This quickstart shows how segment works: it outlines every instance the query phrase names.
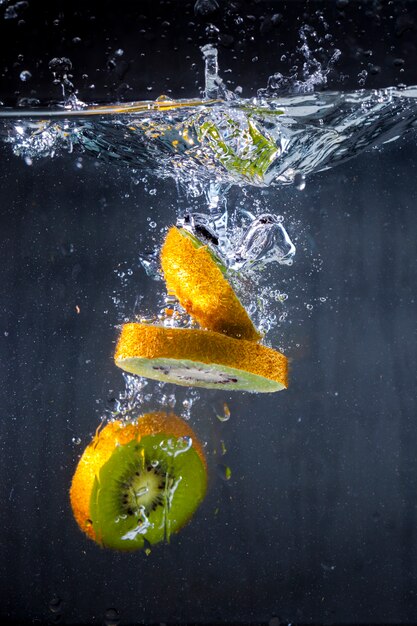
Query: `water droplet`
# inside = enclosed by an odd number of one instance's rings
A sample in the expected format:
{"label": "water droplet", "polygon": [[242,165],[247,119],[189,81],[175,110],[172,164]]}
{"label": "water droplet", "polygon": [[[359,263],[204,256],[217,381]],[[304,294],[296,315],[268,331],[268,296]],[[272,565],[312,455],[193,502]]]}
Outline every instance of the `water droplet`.
{"label": "water droplet", "polygon": [[[15,19],[19,16],[19,12],[22,10],[26,9],[28,6],[28,2],[25,0],[21,0],[12,5],[8,6],[5,11],[4,14],[4,19]],[[24,24],[23,20],[20,20],[20,21]]]}
{"label": "water droplet", "polygon": [[113,608],[110,608],[105,611],[104,620],[104,622],[105,626],[117,626],[121,623],[120,622],[119,614],[117,610]]}
{"label": "water droplet", "polygon": [[218,51],[213,45],[207,44],[201,48],[205,62],[205,97],[209,99],[215,99],[219,97],[222,84],[222,82],[218,75]]}
{"label": "water droplet", "polygon": [[171,408],[174,408],[176,403],[176,399],[175,394],[170,394],[172,395],[168,396],[167,403]]}
{"label": "water droplet", "polygon": [[194,7],[194,11],[195,15],[206,16],[216,11],[219,7],[217,0],[196,0]]}
{"label": "water droplet", "polygon": [[297,172],[294,177],[294,184],[297,189],[301,191],[305,189],[306,183],[305,175],[299,172]]}
{"label": "water droplet", "polygon": [[55,57],[49,61],[48,67],[51,71],[57,73],[64,73],[69,72],[72,68],[72,64],[71,60],[66,57]]}
{"label": "water droplet", "polygon": [[325,563],[322,563],[320,564],[323,570],[328,572],[333,571],[336,569],[336,566],[331,564],[329,565]]}
{"label": "water droplet", "polygon": [[231,469],[229,466],[225,465],[218,465],[217,468],[219,476],[225,481],[229,481],[231,479],[232,473]]}
{"label": "water droplet", "polygon": [[25,82],[29,81],[32,77],[32,74],[27,70],[25,70],[20,73],[20,80],[24,82]]}
{"label": "water droplet", "polygon": [[381,71],[381,67],[373,64],[371,64],[368,66],[369,72],[371,75],[378,75]]}
{"label": "water droplet", "polygon": [[295,254],[296,249],[281,221],[274,215],[265,213],[254,219],[243,236],[241,241],[236,248],[235,255],[235,260],[229,265],[233,269],[242,269],[245,267],[252,266],[256,263],[266,264],[275,261],[281,264],[290,264]]}
{"label": "water droplet", "polygon": [[364,68],[358,75],[358,84],[362,87],[364,86],[368,75],[368,73]]}
{"label": "water droplet", "polygon": [[58,613],[62,612],[63,604],[63,603],[62,599],[55,595],[49,603],[49,610],[53,613]]}
{"label": "water droplet", "polygon": [[224,422],[228,421],[230,418],[231,413],[229,408],[227,404],[225,403],[224,402],[223,409],[223,414],[217,414],[217,419],[218,417],[219,421]]}

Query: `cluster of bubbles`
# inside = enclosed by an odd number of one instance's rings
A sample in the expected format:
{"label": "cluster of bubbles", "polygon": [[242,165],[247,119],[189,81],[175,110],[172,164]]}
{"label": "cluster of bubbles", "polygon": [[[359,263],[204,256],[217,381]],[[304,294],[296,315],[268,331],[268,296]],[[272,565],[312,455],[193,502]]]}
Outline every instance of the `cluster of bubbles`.
{"label": "cluster of bubbles", "polygon": [[193,406],[200,398],[200,392],[194,388],[182,387],[178,389],[174,384],[153,381],[123,372],[124,388],[111,402],[113,406],[103,413],[103,422],[112,421],[119,421],[129,423],[145,413],[159,411],[177,411],[184,420],[190,420]]}

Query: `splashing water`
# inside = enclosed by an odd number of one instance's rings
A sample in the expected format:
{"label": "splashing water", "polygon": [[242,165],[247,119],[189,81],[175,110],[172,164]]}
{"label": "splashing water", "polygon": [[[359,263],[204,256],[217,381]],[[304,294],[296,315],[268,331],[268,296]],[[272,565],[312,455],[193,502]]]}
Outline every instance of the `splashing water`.
{"label": "splashing water", "polygon": [[[417,86],[402,89],[392,88],[375,91],[313,93],[279,98],[237,99],[233,101],[197,102],[163,100],[120,107],[118,112],[87,108],[82,111],[66,111],[63,118],[45,113],[43,120],[35,120],[36,111],[9,112],[0,110],[3,120],[1,134],[12,145],[14,153],[26,158],[51,157],[64,150],[88,154],[99,160],[151,172],[162,178],[173,177],[182,184],[197,179],[203,184],[216,183],[263,186],[286,184],[317,171],[328,169],[353,157],[364,150],[396,139],[417,125]],[[94,122],[88,114],[94,113]]]}
{"label": "splashing water", "polygon": [[246,215],[249,219],[249,226],[238,225],[235,219],[228,230],[227,226],[229,219],[227,206],[221,215],[213,215],[194,212],[188,214],[178,220],[178,225],[189,231],[212,249],[227,269],[234,271],[245,271],[255,268],[259,269],[267,264],[275,261],[281,264],[291,265],[296,251],[295,247],[282,223],[282,217],[270,214],[262,214],[257,217],[245,211]]}
{"label": "splashing water", "polygon": [[[271,297],[282,305],[288,295],[269,283],[267,289],[259,287],[256,299],[250,291],[242,294],[241,274],[250,279],[270,262],[291,266],[295,252],[295,246],[280,217],[267,212],[229,211],[225,194],[231,185],[262,187],[292,184],[299,190],[304,189],[306,176],[336,166],[365,150],[394,140],[417,126],[417,87],[347,92],[314,92],[315,87],[326,85],[327,75],[340,54],[336,50],[325,65],[319,63],[310,52],[308,38],[311,34],[307,26],[301,34],[304,62],[301,72],[286,76],[277,73],[270,77],[266,88],[259,90],[256,98],[244,99],[227,90],[219,75],[216,48],[211,45],[202,47],[205,64],[205,100],[172,100],[162,95],[158,100],[110,106],[88,106],[76,99],[76,91],[71,81],[71,62],[65,58],[52,60],[49,66],[67,99],[59,110],[26,109],[10,110],[0,107],[0,135],[27,164],[40,157],[53,157],[64,151],[90,155],[99,161],[154,174],[160,178],[173,178],[189,197],[206,196],[208,212],[191,211],[179,218],[178,225],[188,229],[214,250],[227,270],[228,277],[261,330],[266,332],[288,315],[284,310],[279,317],[270,304]],[[147,381],[125,375],[125,387],[109,417],[127,420],[137,417],[138,407],[144,409],[149,401],[175,407],[176,397],[158,388],[153,394],[146,389]],[[148,322],[188,327],[194,323],[168,295],[159,314]],[[157,252],[142,252],[140,261],[149,276],[159,278]],[[183,405],[189,413],[196,398],[189,396]]]}
{"label": "splashing water", "polygon": [[327,60],[318,60],[313,44],[323,41],[312,27],[305,25],[299,30],[300,44],[297,51],[305,58],[301,68],[294,66],[289,76],[276,73],[269,77],[266,88],[259,89],[255,99],[243,99],[227,89],[219,75],[217,48],[210,43],[201,48],[205,66],[205,100],[172,100],[162,95],[156,100],[109,106],[88,106],[76,98],[77,91],[71,80],[72,64],[70,59],[55,57],[48,63],[55,83],[61,85],[64,102],[59,110],[16,110],[0,109],[0,136],[13,145],[13,151],[27,160],[55,155],[58,151],[74,151],[89,154],[99,160],[155,173],[160,178],[172,177],[180,184],[192,184],[198,196],[209,183],[265,186],[293,183],[301,190],[305,187],[305,175],[331,167],[353,157],[361,151],[396,139],[417,124],[417,87],[397,88],[368,91],[315,93],[316,88],[326,86],[328,75],[340,56],[339,49],[333,49]]}

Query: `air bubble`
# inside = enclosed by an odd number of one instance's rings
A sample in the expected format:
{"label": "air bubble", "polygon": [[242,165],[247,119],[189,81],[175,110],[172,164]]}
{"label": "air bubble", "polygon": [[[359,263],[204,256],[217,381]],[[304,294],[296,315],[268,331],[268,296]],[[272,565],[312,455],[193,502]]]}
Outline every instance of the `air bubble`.
{"label": "air bubble", "polygon": [[120,622],[119,614],[117,610],[113,608],[110,608],[105,611],[104,620],[104,622],[105,626],[117,626],[121,623]]}
{"label": "air bubble", "polygon": [[364,68],[358,75],[358,84],[362,87],[364,86],[368,75],[368,73]]}
{"label": "air bubble", "polygon": [[194,7],[194,13],[197,15],[205,16],[216,11],[219,7],[217,0],[196,0]]}
{"label": "air bubble", "polygon": [[20,73],[20,80],[24,82],[25,82],[29,81],[32,77],[32,73],[27,70],[25,70]]}
{"label": "air bubble", "polygon": [[223,414],[216,414],[217,418],[220,422],[225,422],[229,420],[230,418],[231,413],[229,408],[227,404],[225,403],[224,402],[223,409]]}
{"label": "air bubble", "polygon": [[72,443],[77,446],[81,444],[81,438],[79,437],[73,437],[72,439]]}
{"label": "air bubble", "polygon": [[63,604],[63,603],[62,599],[55,595],[49,603],[49,609],[52,613],[56,614],[62,612]]}
{"label": "air bubble", "polygon": [[294,177],[294,184],[297,189],[301,191],[305,189],[306,185],[306,180],[305,175],[299,172],[297,172]]}
{"label": "air bubble", "polygon": [[221,480],[227,481],[225,482],[230,481],[230,480],[232,476],[232,471],[230,467],[226,465],[221,464],[217,466],[218,475],[223,479]]}

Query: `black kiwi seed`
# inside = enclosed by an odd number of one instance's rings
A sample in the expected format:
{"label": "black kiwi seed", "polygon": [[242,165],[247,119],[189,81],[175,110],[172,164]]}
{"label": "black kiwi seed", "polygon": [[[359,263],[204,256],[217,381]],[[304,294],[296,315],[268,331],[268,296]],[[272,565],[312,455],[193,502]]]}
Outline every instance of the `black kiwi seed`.
{"label": "black kiwi seed", "polygon": [[[94,532],[102,546],[124,551],[140,549],[148,545],[169,540],[170,535],[178,531],[189,519],[195,509],[204,497],[206,484],[206,472],[203,466],[204,459],[197,450],[187,451],[177,464],[168,446],[176,436],[169,431],[140,437],[141,446],[137,454],[135,448],[135,440],[119,447],[101,470],[91,495],[91,515],[94,521]],[[93,527],[84,526],[83,530],[90,534]]]}
{"label": "black kiwi seed", "polygon": [[168,474],[165,466],[159,462],[157,466],[153,467],[149,459],[145,459],[144,463],[139,466],[135,464],[130,466],[129,470],[125,474],[118,482],[122,489],[120,497],[120,501],[121,511],[130,516],[136,515],[134,501],[134,490],[135,477],[139,477],[143,476],[144,472],[152,473],[159,478],[158,489],[163,493],[157,493],[145,509],[145,515],[148,515],[151,511],[155,511],[160,506],[164,506],[165,502],[165,498],[164,491],[166,487],[167,479],[171,482],[175,482],[175,476]]}

